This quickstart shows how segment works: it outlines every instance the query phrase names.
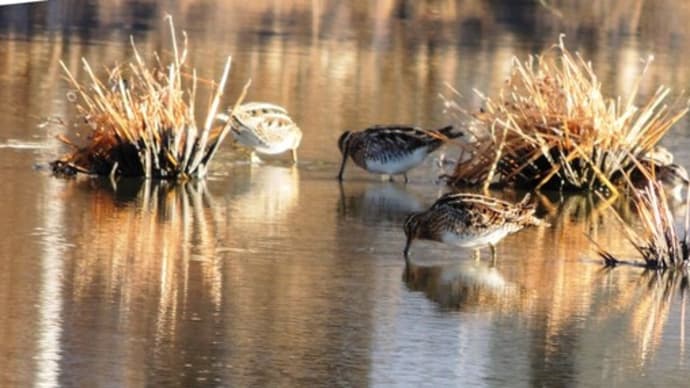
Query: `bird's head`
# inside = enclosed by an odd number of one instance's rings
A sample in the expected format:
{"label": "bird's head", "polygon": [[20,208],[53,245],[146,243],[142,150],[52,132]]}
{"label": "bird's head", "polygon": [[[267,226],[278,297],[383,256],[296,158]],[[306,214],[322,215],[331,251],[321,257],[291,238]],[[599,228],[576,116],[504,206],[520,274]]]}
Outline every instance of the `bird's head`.
{"label": "bird's head", "polygon": [[346,131],[341,134],[341,135],[338,140],[338,147],[341,153],[341,154],[345,154],[346,150],[348,146],[352,135],[352,131]]}
{"label": "bird's head", "polygon": [[403,224],[403,229],[407,239],[403,254],[407,258],[409,250],[411,244],[414,239],[418,238],[420,230],[420,223],[419,219],[421,214],[419,213],[413,213],[407,216]]}

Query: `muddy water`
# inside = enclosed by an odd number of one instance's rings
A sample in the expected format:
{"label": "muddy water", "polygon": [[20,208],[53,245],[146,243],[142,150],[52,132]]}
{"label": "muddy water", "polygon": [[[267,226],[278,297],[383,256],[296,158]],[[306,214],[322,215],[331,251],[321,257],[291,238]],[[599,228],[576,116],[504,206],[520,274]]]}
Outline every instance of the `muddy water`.
{"label": "muddy water", "polygon": [[[583,196],[539,195],[540,212],[553,226],[524,230],[500,243],[494,266],[485,251],[477,262],[471,253],[421,241],[412,247],[412,262],[406,266],[401,253],[404,242],[400,224],[405,215],[429,205],[446,189],[435,183],[437,154],[412,173],[410,184],[383,182],[349,165],[342,186],[334,178],[339,160],[335,142],[340,132],[376,123],[415,123],[431,127],[448,123],[438,93],[447,93],[445,82],[462,91],[460,102],[474,108],[480,103],[471,88],[495,93],[504,79],[512,55],[524,57],[555,42],[560,31],[592,61],[608,93],[624,94],[650,52],[657,57],[640,91],[647,96],[662,82],[680,91],[690,82],[690,37],[684,31],[687,9],[662,2],[651,8],[644,2],[631,0],[611,12],[607,0],[589,10],[564,0],[549,8],[527,2],[492,7],[482,2],[334,2],[308,1],[213,4],[185,0],[169,9],[155,2],[130,2],[122,5],[53,3],[0,8],[0,166],[3,172],[0,195],[0,386],[309,386],[313,385],[490,386],[571,385],[684,386],[690,373],[689,346],[685,341],[687,300],[679,291],[682,279],[625,268],[603,271],[586,235],[623,256],[634,254],[605,202]],[[235,97],[247,77],[253,80],[249,98],[284,104],[305,132],[298,166],[290,167],[285,156],[254,167],[229,143],[223,146],[208,180],[179,187],[136,181],[62,180],[31,168],[66,151],[53,137],[66,130],[56,125],[38,126],[46,117],[74,115],[57,61],[80,74],[80,57],[100,66],[129,60],[128,38],[132,34],[142,52],[170,50],[162,16],[171,12],[178,26],[189,31],[190,60],[208,79],[217,78],[227,53],[234,57],[228,101]],[[664,141],[683,165],[689,162],[687,121],[680,122]],[[498,194],[516,201],[521,193]]]}

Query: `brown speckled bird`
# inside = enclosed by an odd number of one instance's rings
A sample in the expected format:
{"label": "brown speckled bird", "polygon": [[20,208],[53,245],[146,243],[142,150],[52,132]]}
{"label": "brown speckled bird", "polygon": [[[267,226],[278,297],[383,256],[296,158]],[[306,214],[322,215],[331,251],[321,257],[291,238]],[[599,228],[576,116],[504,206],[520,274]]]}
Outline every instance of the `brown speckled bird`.
{"label": "brown speckled bird", "polygon": [[491,249],[492,256],[495,260],[495,244],[508,235],[530,225],[548,225],[534,215],[535,205],[529,203],[529,193],[519,203],[515,204],[483,195],[466,193],[450,193],[442,196],[426,211],[409,215],[403,225],[407,240],[404,250],[404,256],[408,257],[410,245],[414,239],[423,239],[436,241],[467,248],[477,248],[488,245]]}
{"label": "brown speckled bird", "polygon": [[342,157],[338,178],[341,181],[348,156],[360,167],[370,172],[389,175],[403,175],[407,183],[407,171],[421,164],[428,155],[440,147],[446,140],[462,136],[462,132],[454,132],[452,125],[436,130],[425,130],[415,127],[396,125],[389,126],[376,126],[360,131],[346,131],[339,137],[338,144]]}

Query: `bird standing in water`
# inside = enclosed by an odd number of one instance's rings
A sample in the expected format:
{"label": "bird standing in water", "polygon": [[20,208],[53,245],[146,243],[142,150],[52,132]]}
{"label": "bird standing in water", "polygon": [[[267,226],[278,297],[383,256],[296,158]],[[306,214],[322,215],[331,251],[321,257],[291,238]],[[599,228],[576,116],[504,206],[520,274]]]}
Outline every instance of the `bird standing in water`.
{"label": "bird standing in water", "polygon": [[407,261],[411,242],[416,239],[432,240],[466,248],[475,248],[478,258],[478,248],[488,245],[491,249],[492,259],[495,260],[495,245],[506,236],[530,225],[548,225],[544,221],[534,216],[535,205],[529,203],[529,193],[519,203],[515,204],[483,195],[467,193],[450,193],[442,196],[426,211],[409,215],[404,222],[403,228],[407,238],[404,254]]}
{"label": "bird standing in water", "polygon": [[258,161],[254,152],[271,155],[278,154],[291,150],[293,163],[297,163],[297,150],[302,140],[302,132],[289,116],[285,108],[273,104],[260,102],[251,102],[240,105],[231,115],[223,114],[218,115],[218,119],[226,122],[230,121],[231,130],[235,139],[241,144],[252,149],[251,161]]}
{"label": "bird standing in water", "polygon": [[407,171],[421,164],[428,155],[440,147],[446,140],[462,136],[462,132],[454,132],[452,125],[436,130],[425,130],[415,127],[396,125],[390,126],[376,126],[360,131],[346,131],[339,137],[338,144],[342,157],[338,178],[341,182],[348,156],[360,167],[370,172],[389,175],[391,179],[395,175],[402,175],[407,183]]}

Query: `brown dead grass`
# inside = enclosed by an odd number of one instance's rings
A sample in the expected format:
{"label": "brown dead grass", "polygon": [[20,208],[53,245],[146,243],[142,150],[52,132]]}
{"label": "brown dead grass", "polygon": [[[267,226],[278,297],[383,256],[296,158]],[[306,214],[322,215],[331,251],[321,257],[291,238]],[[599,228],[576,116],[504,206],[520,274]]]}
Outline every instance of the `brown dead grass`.
{"label": "brown dead grass", "polygon": [[661,184],[650,179],[647,187],[643,190],[633,191],[632,202],[640,221],[639,229],[624,221],[616,212],[622,228],[627,238],[641,256],[644,262],[638,263],[618,259],[614,254],[600,246],[597,247],[597,252],[608,266],[615,266],[621,263],[633,264],[656,270],[676,269],[686,271],[690,260],[689,240],[690,224],[690,192],[686,198],[686,211],[683,225],[679,230],[676,225],[669,202]]}
{"label": "brown dead grass", "polygon": [[[183,46],[179,48],[172,18],[168,16],[171,35],[172,57],[171,62],[163,64],[157,53],[153,54],[154,60],[152,65],[145,63],[132,40],[133,61],[124,65],[114,66],[108,70],[107,81],[100,80],[86,60],[81,60],[89,82],[82,84],[61,61],[67,79],[76,92],[75,104],[79,115],[75,120],[79,130],[88,134],[86,145],[80,146],[61,135],[60,139],[72,147],[73,151],[52,163],[54,172],[61,174],[75,174],[79,172],[87,174],[172,179],[204,178],[207,173],[208,166],[219,146],[229,132],[229,126],[214,127],[214,121],[231,67],[231,57],[227,57],[219,83],[210,82],[210,101],[201,127],[197,123],[197,113],[194,108],[199,83],[196,70],[187,68],[187,35],[183,33]],[[248,82],[235,105],[241,102],[249,84]]]}
{"label": "brown dead grass", "polygon": [[[472,139],[464,148],[466,153],[460,159],[449,181],[454,185],[488,186],[490,182],[532,189],[546,187],[574,190],[605,190],[611,193],[617,193],[615,177],[619,176],[654,147],[673,124],[677,122],[688,110],[687,104],[678,100],[668,105],[669,88],[661,87],[641,106],[636,105],[639,83],[652,60],[647,61],[646,66],[633,85],[628,98],[607,98],[602,94],[601,85],[590,64],[578,54],[567,50],[561,39],[559,44],[541,55],[529,57],[525,63],[513,58],[511,75],[496,98],[483,96],[484,106],[480,112],[471,113],[472,122],[468,130]],[[445,99],[451,115],[466,114],[465,110],[451,99]]]}

